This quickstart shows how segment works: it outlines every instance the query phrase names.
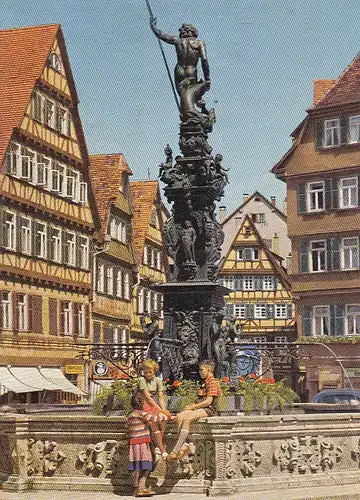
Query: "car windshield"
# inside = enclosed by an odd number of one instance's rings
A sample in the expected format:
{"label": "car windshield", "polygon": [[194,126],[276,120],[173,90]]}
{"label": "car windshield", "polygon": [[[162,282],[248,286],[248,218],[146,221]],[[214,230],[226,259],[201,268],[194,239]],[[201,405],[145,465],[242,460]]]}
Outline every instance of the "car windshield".
{"label": "car windshield", "polygon": [[339,394],[337,395],[325,395],[318,399],[319,404],[320,403],[333,403],[349,405],[356,405],[360,404],[360,401],[353,396],[351,395],[343,395]]}

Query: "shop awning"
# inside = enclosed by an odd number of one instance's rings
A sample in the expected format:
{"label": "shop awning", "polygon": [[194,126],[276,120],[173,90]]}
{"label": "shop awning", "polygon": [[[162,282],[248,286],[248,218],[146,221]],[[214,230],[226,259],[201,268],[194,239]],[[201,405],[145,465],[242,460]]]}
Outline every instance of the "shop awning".
{"label": "shop awning", "polygon": [[61,391],[67,392],[78,395],[86,394],[78,388],[68,380],[59,368],[53,367],[48,367],[46,368],[40,368],[40,374],[53,384],[60,387]]}
{"label": "shop awning", "polygon": [[85,394],[67,379],[63,374],[59,368],[55,367],[44,368],[32,367],[26,367],[0,366],[0,395],[10,391],[17,393],[36,392],[34,391],[50,390],[52,391],[59,390],[79,395]]}
{"label": "shop awning", "polygon": [[10,372],[8,368],[4,366],[0,367],[0,386],[5,388],[8,390],[5,392],[12,391],[18,393],[34,392],[39,390],[38,388],[29,385],[30,381],[26,384],[17,378]]}

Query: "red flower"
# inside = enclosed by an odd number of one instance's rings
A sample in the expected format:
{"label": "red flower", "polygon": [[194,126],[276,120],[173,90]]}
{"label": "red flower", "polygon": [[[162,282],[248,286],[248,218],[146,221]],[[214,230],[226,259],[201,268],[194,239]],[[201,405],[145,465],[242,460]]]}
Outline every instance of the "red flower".
{"label": "red flower", "polygon": [[230,382],[230,381],[229,377],[223,377],[221,380],[222,382],[226,384]]}
{"label": "red flower", "polygon": [[170,381],[169,377],[168,379],[167,377],[164,381],[164,383],[169,383]]}
{"label": "red flower", "polygon": [[257,377],[255,373],[254,374],[253,372],[249,374],[248,377],[248,378],[252,379],[256,379],[256,377]]}
{"label": "red flower", "polygon": [[241,376],[238,376],[239,383],[240,382],[245,382],[246,380],[245,381],[245,377]]}
{"label": "red flower", "polygon": [[177,380],[175,380],[172,385],[172,386],[176,388],[180,386],[182,383],[181,381]]}

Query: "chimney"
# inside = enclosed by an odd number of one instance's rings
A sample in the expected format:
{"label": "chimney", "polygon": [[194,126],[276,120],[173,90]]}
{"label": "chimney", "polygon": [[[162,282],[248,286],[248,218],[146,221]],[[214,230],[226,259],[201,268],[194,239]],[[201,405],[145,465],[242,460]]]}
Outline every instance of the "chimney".
{"label": "chimney", "polygon": [[287,198],[285,198],[283,202],[283,212],[286,216],[287,214]]}
{"label": "chimney", "polygon": [[244,193],[243,196],[243,203],[247,202],[249,198],[249,194],[248,193]]}
{"label": "chimney", "polygon": [[219,209],[219,220],[220,224],[222,224],[226,218],[226,206],[220,206]]}
{"label": "chimney", "polygon": [[274,232],[272,250],[275,254],[279,255],[279,238],[276,232],[275,234]]}
{"label": "chimney", "polygon": [[272,206],[276,207],[276,198],[275,196],[271,196],[270,198]]}
{"label": "chimney", "polygon": [[242,216],[240,215],[236,215],[235,220],[234,218],[235,224],[235,228],[237,231],[240,227],[242,222]]}

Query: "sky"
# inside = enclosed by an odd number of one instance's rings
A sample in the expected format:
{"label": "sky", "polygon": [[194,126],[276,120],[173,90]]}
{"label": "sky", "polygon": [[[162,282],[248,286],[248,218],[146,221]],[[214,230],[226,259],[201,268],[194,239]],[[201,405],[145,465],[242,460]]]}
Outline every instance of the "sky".
{"label": "sky", "polygon": [[[183,21],[194,24],[199,32],[199,38],[206,43],[212,83],[210,91],[204,95],[208,107],[215,107],[217,120],[209,140],[214,153],[223,154],[223,165],[229,169],[229,184],[220,205],[226,205],[228,214],[241,204],[243,192],[251,194],[256,190],[268,197],[276,196],[280,209],[286,193],[285,185],[269,171],[291,145],[290,134],[306,115],[306,110],[312,104],[313,80],[317,78],[336,78],[359,52],[360,1],[354,0],[149,0],[161,30],[176,35]],[[90,154],[100,154],[122,152],[134,174],[133,179],[157,178],[159,164],[165,160],[164,149],[169,142],[175,157],[178,153],[179,116],[156,38],[151,31],[145,0],[0,0],[0,29],[42,24],[61,23],[80,101],[80,113]],[[174,47],[163,45],[171,72],[176,62]]]}

